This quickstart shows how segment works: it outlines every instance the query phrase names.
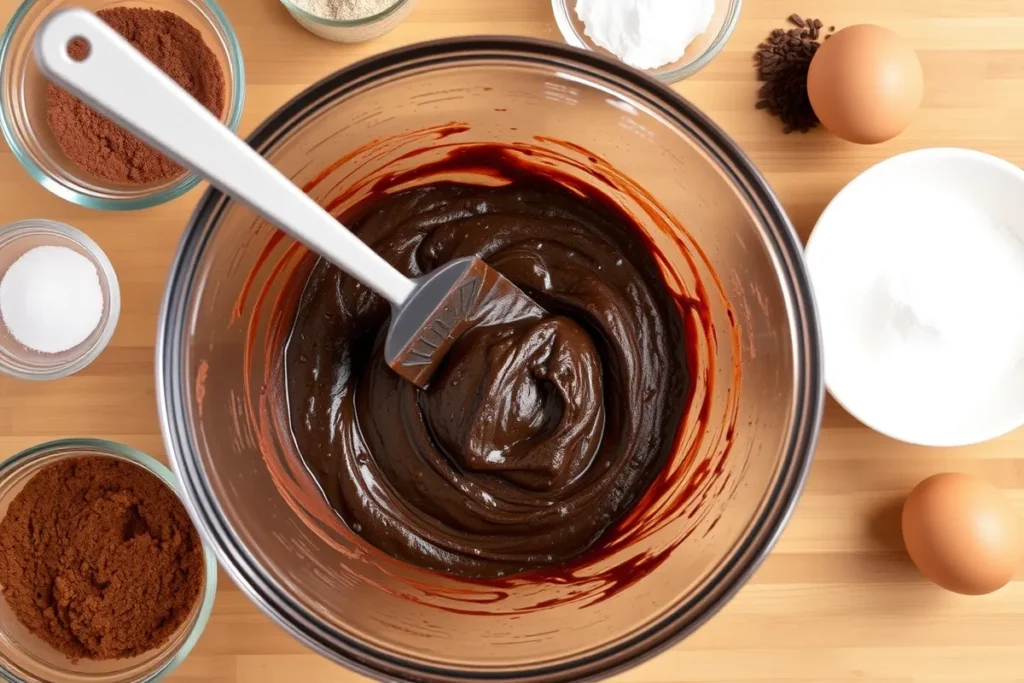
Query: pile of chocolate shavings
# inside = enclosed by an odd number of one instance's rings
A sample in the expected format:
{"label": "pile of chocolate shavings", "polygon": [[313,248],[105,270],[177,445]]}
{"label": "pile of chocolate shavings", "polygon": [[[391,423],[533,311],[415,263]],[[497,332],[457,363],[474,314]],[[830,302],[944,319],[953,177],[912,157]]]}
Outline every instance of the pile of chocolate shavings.
{"label": "pile of chocolate shavings", "polygon": [[[804,134],[820,124],[811,106],[807,91],[807,74],[812,59],[820,46],[819,38],[824,30],[824,23],[819,19],[805,19],[794,13],[787,19],[795,28],[773,30],[766,40],[759,45],[755,55],[758,79],[764,83],[759,90],[756,106],[781,119],[786,134],[798,131]],[[828,34],[834,33],[835,27],[829,26]]]}

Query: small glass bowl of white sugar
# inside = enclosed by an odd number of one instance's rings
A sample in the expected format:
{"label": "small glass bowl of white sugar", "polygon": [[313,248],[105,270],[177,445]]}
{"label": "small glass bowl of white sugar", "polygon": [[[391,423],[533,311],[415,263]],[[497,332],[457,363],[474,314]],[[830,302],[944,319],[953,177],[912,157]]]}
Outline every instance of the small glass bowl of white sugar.
{"label": "small glass bowl of white sugar", "polygon": [[736,26],[743,0],[679,0],[675,2],[654,2],[650,0],[551,0],[557,26],[568,45],[613,57],[667,84],[675,83],[694,75],[714,59],[724,47]]}
{"label": "small glass bowl of white sugar", "polygon": [[356,43],[370,40],[389,32],[405,19],[411,11],[416,0],[281,0],[282,4],[298,23],[314,34],[326,39],[343,43]]}
{"label": "small glass bowl of white sugar", "polygon": [[120,294],[117,278],[111,263],[97,244],[82,232],[68,225],[43,219],[31,219],[0,227],[0,372],[24,380],[50,380],[69,376],[86,367],[102,352],[113,335],[120,314]]}

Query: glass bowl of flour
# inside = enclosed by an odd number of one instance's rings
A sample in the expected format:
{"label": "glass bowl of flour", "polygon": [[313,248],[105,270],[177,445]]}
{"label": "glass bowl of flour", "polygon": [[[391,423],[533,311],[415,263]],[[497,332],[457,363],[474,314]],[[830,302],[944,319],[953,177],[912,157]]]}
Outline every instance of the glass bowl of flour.
{"label": "glass bowl of flour", "polygon": [[364,42],[380,36],[390,31],[403,21],[412,9],[416,0],[281,0],[282,4],[297,22],[315,35],[337,42],[348,43]]}
{"label": "glass bowl of flour", "polygon": [[564,40],[571,46],[610,55],[667,83],[678,82],[695,74],[705,66],[722,50],[735,28],[743,0],[689,0],[682,2],[659,0],[552,0],[554,16]]}
{"label": "glass bowl of flour", "polygon": [[0,227],[0,372],[25,380],[49,380],[62,378],[82,370],[100,355],[113,335],[120,313],[120,296],[117,278],[112,265],[98,245],[84,233],[68,225],[48,220],[32,219]]}

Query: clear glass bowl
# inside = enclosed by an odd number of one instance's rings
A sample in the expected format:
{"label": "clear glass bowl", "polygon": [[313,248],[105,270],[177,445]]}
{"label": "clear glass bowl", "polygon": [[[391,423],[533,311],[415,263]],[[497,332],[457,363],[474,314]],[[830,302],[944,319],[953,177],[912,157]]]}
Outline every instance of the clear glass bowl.
{"label": "clear glass bowl", "polygon": [[[0,598],[0,675],[4,680],[46,683],[140,683],[158,680],[180,665],[195,646],[208,622],[216,594],[217,566],[214,552],[204,544],[205,580],[201,598],[190,616],[163,646],[131,659],[103,661],[81,660],[75,663],[24,628],[12,613],[5,599]],[[12,456],[0,464],[0,519],[4,516],[13,499],[42,468],[62,460],[87,456],[107,457],[130,462],[142,467],[164,481],[175,493],[179,493],[177,480],[167,467],[147,455],[117,443],[92,439],[68,439],[41,444]]]}
{"label": "clear glass bowl", "polygon": [[225,76],[226,98],[222,122],[233,130],[237,129],[243,109],[245,80],[241,49],[231,25],[214,0],[145,0],[141,2],[120,0],[25,0],[14,14],[0,42],[0,129],[15,156],[32,176],[54,194],[82,206],[105,210],[133,210],[151,207],[179,197],[197,184],[200,178],[188,172],[156,183],[141,185],[117,184],[97,177],[81,169],[67,158],[57,144],[46,120],[46,89],[49,82],[37,67],[33,54],[32,40],[41,22],[54,11],[68,7],[78,7],[93,11],[120,6],[142,7],[170,11],[182,17],[199,30],[204,40],[219,60]]}
{"label": "clear glass bowl", "polygon": [[283,405],[282,346],[310,263],[300,246],[218,191],[207,191],[183,237],[168,283],[158,334],[157,395],[165,441],[193,516],[212,540],[224,568],[257,605],[295,636],[330,659],[383,680],[448,681],[565,681],[604,676],[636,663],[688,635],[726,603],[769,552],[795,505],[812,457],[824,401],[818,322],[798,239],[776,197],[738,146],[692,105],[654,80],[613,60],[550,42],[488,37],[414,45],[360,62],[314,85],[279,110],[254,133],[249,143],[337,216],[370,194],[377,178],[444,159],[453,146],[502,142],[580,182],[595,183],[643,224],[668,282],[699,305],[715,334],[701,334],[691,311],[697,379],[678,447],[641,502],[643,516],[626,518],[612,533],[622,541],[583,558],[550,581],[527,575],[494,581],[466,581],[406,565],[367,545],[335,516],[296,452]]}
{"label": "clear glass bowl", "polygon": [[281,0],[282,4],[297,22],[312,33],[323,38],[337,42],[346,43],[364,42],[380,36],[392,30],[406,18],[415,4],[415,0],[396,0],[393,4],[377,14],[355,20],[336,20],[326,19],[307,12],[288,0]]}
{"label": "clear glass bowl", "polygon": [[[697,37],[688,47],[683,57],[675,62],[656,69],[646,70],[647,73],[666,83],[674,83],[692,76],[703,68],[724,48],[734,29],[738,20],[743,0],[716,0],[715,11],[707,31]],[[575,12],[575,0],[552,0],[552,6],[556,22],[564,40],[571,46],[597,52],[608,56],[615,57],[610,52],[598,46],[586,35],[584,26]]]}
{"label": "clear glass bowl", "polygon": [[68,225],[43,219],[31,219],[0,228],[0,279],[14,262],[31,249],[41,246],[59,246],[69,248],[89,258],[97,268],[103,295],[103,310],[101,319],[95,330],[79,345],[61,353],[44,353],[27,348],[15,339],[0,317],[0,371],[16,378],[30,380],[52,380],[68,376],[82,370],[100,355],[114,334],[120,314],[120,295],[118,279],[111,263],[99,246],[84,233]]}

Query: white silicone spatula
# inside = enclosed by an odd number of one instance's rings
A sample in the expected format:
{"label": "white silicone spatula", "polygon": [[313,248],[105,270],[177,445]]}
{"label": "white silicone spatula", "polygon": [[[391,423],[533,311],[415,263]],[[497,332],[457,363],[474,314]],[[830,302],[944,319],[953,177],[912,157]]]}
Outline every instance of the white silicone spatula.
{"label": "white silicone spatula", "polygon": [[[57,11],[41,25],[35,40],[35,55],[41,69],[50,79],[241,202],[388,300],[393,308],[384,357],[391,367],[415,384],[424,387],[450,347],[470,327],[543,315],[543,310],[521,290],[477,258],[458,259],[415,281],[405,277],[319,206],[94,14],[80,8]],[[68,55],[68,44],[75,39],[85,40],[90,48],[86,59],[77,62]]]}

